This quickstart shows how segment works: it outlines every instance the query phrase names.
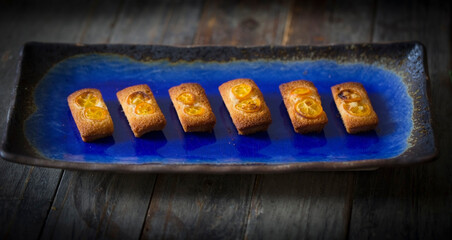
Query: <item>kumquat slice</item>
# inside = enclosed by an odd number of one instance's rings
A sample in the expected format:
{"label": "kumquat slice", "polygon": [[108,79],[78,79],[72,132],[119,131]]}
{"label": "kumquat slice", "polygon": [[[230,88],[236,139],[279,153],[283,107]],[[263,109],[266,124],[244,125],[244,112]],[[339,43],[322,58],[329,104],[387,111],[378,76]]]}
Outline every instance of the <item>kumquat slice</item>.
{"label": "kumquat slice", "polygon": [[195,96],[192,93],[186,92],[181,94],[177,97],[177,100],[185,104],[190,105],[194,104],[195,100]]}
{"label": "kumquat slice", "polygon": [[347,102],[349,103],[344,103],[343,108],[349,113],[355,116],[356,116],[360,117],[369,115],[371,111],[369,105],[365,103],[359,102]]}
{"label": "kumquat slice", "polygon": [[196,116],[202,115],[205,111],[206,111],[204,107],[198,106],[191,106],[184,108],[184,112],[189,115]]}
{"label": "kumquat slice", "polygon": [[246,99],[239,102],[235,107],[239,110],[249,113],[256,112],[260,110],[261,106],[261,102],[259,98],[252,98],[254,99],[249,98],[251,99]]}
{"label": "kumquat slice", "polygon": [[152,105],[152,104],[146,102],[142,102],[137,105],[135,109],[135,113],[139,115],[144,115],[151,114],[155,112],[155,108]]}
{"label": "kumquat slice", "polygon": [[144,102],[146,102],[150,100],[151,99],[149,95],[147,93],[140,91],[138,91],[130,94],[127,99],[127,103],[131,105],[138,105]]}
{"label": "kumquat slice", "polygon": [[290,95],[290,100],[291,98],[292,102],[296,103],[300,100],[306,95],[307,95],[312,92],[311,91],[310,89],[304,87],[300,87],[293,90]]}
{"label": "kumquat slice", "polygon": [[295,108],[296,112],[300,114],[302,116],[308,118],[316,118],[320,116],[320,115],[323,111],[323,109],[319,101],[309,97],[305,97],[296,103]]}
{"label": "kumquat slice", "polygon": [[302,87],[300,87],[295,89],[290,93],[293,95],[306,95],[310,93],[312,91],[308,88]]}
{"label": "kumquat slice", "polygon": [[76,100],[75,100],[77,104],[78,105],[85,108],[94,106],[99,102],[99,98],[92,92],[85,92],[76,97]]}
{"label": "kumquat slice", "polygon": [[107,116],[107,110],[104,110],[106,109],[100,107],[92,106],[93,107],[89,107],[84,110],[84,114],[85,118],[92,120],[100,121],[104,120]]}
{"label": "kumquat slice", "polygon": [[338,97],[346,102],[357,102],[361,100],[362,99],[359,93],[353,90],[350,89],[346,89],[339,92]]}
{"label": "kumquat slice", "polygon": [[249,96],[252,90],[252,87],[249,85],[245,83],[244,83],[237,85],[232,88],[231,90],[235,97],[239,99],[243,99]]}

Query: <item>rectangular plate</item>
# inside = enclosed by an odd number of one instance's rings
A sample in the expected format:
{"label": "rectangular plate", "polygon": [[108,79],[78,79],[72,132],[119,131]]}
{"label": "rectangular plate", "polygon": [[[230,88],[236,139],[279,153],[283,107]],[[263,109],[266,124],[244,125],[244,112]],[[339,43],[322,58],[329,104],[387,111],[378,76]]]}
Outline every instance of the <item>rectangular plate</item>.
{"label": "rectangular plate", "polygon": [[[433,159],[437,154],[431,122],[429,106],[427,69],[423,44],[415,42],[386,44],[364,44],[325,46],[261,47],[230,47],[224,46],[184,47],[133,45],[81,45],[38,43],[27,43],[23,49],[19,66],[14,100],[11,105],[0,156],[10,161],[34,165],[60,168],[138,172],[203,172],[207,173],[242,172],[275,172],[301,170],[329,170],[371,168],[417,163]],[[222,101],[217,87],[222,83],[235,78],[253,78],[261,90],[272,114],[273,122],[268,131],[246,136],[239,136]],[[300,79],[311,80],[318,89],[322,99],[322,104],[329,121],[322,133],[302,135],[294,132],[278,88],[279,84]],[[100,90],[114,121],[115,131],[113,136],[90,143],[82,142],[65,100],[69,94],[83,88],[96,88]],[[115,95],[117,91],[129,86],[144,83],[150,86],[167,120],[167,125],[164,130],[147,134],[141,138],[134,138]],[[198,82],[205,88],[218,122],[212,133],[184,133],[169,98],[168,89],[183,82]],[[330,87],[336,84],[349,81],[361,82],[368,91],[372,104],[380,119],[380,123],[375,131],[352,135],[346,133],[331,94]]]}

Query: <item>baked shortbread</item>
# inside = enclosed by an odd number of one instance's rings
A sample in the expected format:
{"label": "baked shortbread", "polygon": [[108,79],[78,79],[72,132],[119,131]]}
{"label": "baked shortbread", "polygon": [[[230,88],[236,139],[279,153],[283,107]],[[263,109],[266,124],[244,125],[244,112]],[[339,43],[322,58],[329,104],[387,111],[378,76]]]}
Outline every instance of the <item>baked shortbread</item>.
{"label": "baked shortbread", "polygon": [[136,138],[139,137],[148,132],[162,130],[166,124],[166,120],[157,103],[151,90],[147,84],[128,87],[120,91],[116,94],[119,101],[126,116],[130,126]]}
{"label": "baked shortbread", "polygon": [[335,103],[345,126],[347,132],[351,134],[375,129],[378,123],[378,117],[372,106],[367,93],[365,89],[361,83],[351,82],[348,82],[336,85],[331,88]]}
{"label": "baked shortbread", "polygon": [[215,127],[216,119],[204,90],[200,84],[194,83],[185,83],[169,89],[169,94],[181,124],[185,132],[205,132],[210,131]]}
{"label": "baked shortbread", "polygon": [[298,133],[321,132],[328,121],[327,116],[322,107],[320,96],[316,88],[312,82],[304,80],[298,80],[279,85],[279,88],[294,129]]}
{"label": "baked shortbread", "polygon": [[262,93],[253,80],[249,79],[236,79],[224,83],[218,87],[223,100],[228,110],[234,124],[237,130],[240,135],[245,135],[267,130],[272,121],[270,111],[264,100]]}
{"label": "baked shortbread", "polygon": [[97,139],[112,135],[114,130],[113,122],[106,105],[99,90],[91,88],[78,90],[67,97],[69,107],[83,141],[86,142],[92,141]]}

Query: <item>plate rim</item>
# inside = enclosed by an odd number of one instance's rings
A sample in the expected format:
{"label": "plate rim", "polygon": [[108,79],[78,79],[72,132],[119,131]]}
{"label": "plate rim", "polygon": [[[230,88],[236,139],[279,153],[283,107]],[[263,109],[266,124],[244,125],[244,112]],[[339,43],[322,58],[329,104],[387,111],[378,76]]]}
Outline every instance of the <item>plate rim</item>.
{"label": "plate rim", "polygon": [[156,173],[215,173],[219,174],[232,173],[278,173],[304,171],[345,171],[376,169],[382,167],[391,167],[411,165],[433,161],[437,156],[439,152],[435,149],[434,153],[417,158],[414,160],[406,158],[402,159],[398,157],[382,159],[372,159],[330,162],[326,161],[273,164],[178,164],[171,163],[167,164],[157,163],[135,164],[121,164],[117,163],[113,164],[73,162],[49,159],[42,159],[8,152],[1,148],[0,156],[7,161],[34,166],[73,170],[106,171],[110,171],[126,173],[135,173],[139,172]]}
{"label": "plate rim", "polygon": [[[197,45],[193,46],[150,45],[130,44],[81,44],[59,43],[26,42],[21,48],[11,95],[12,96],[7,113],[6,126],[2,139],[0,157],[8,161],[23,164],[44,167],[78,170],[103,171],[109,171],[130,173],[135,172],[162,173],[217,173],[221,174],[228,173],[274,173],[304,171],[331,171],[354,170],[365,170],[371,168],[403,166],[432,161],[438,157],[439,153],[432,115],[430,88],[431,81],[429,75],[425,47],[420,41],[407,41],[403,42],[369,43],[334,44],[322,45],[304,45],[282,46],[277,45],[245,46],[210,45],[202,46]],[[411,152],[409,147],[399,155],[391,158],[366,159],[349,161],[325,161],[282,163],[246,163],[242,164],[238,163],[231,164],[221,163],[212,164],[204,163],[177,164],[173,163],[150,163],[138,164],[116,163],[97,163],[66,161],[49,159],[42,156],[36,157],[8,151],[6,147],[8,137],[12,129],[12,116],[16,106],[24,56],[24,52],[27,47],[51,46],[86,47],[100,48],[105,47],[134,47],[157,48],[201,49],[212,49],[230,48],[238,50],[245,50],[263,48],[276,48],[280,49],[299,48],[341,48],[353,46],[369,47],[384,47],[398,44],[421,48],[421,54],[423,71],[423,79],[426,89],[426,101],[419,104],[426,104],[429,120],[428,124],[431,128],[433,139],[433,146],[425,155],[418,156],[415,152]]]}

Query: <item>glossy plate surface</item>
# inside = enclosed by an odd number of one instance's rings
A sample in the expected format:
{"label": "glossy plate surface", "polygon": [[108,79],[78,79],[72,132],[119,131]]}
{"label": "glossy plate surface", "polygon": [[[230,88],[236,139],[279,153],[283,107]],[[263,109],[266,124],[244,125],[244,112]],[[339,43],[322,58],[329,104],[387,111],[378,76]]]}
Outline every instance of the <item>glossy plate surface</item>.
{"label": "glossy plate surface", "polygon": [[[436,155],[436,151],[430,117],[427,89],[427,79],[424,47],[418,43],[405,43],[362,45],[347,45],[316,47],[261,47],[247,48],[225,47],[193,47],[183,48],[162,46],[108,45],[93,45],[81,46],[57,44],[29,43],[24,47],[18,78],[15,101],[11,107],[7,131],[2,144],[2,156],[8,160],[29,164],[53,167],[100,170],[166,172],[272,172],[304,169],[317,170],[351,169],[408,164],[430,160]],[[238,135],[219,94],[218,85],[235,78],[251,78],[257,83],[272,114],[273,122],[268,131],[246,136]],[[279,84],[299,79],[310,80],[317,86],[322,99],[322,104],[329,121],[322,133],[301,135],[294,132],[278,88]],[[81,139],[66,102],[67,95],[82,88],[96,88],[101,91],[114,122],[115,131],[113,136],[85,144]],[[361,82],[368,92],[373,106],[379,117],[380,123],[375,131],[352,135],[346,133],[331,94],[330,87],[336,84],[349,81]],[[162,131],[150,133],[135,139],[116,97],[116,92],[126,87],[144,83],[150,86],[167,120],[167,127]],[[197,82],[204,87],[217,120],[213,133],[184,133],[168,95],[168,88],[186,82]]]}

